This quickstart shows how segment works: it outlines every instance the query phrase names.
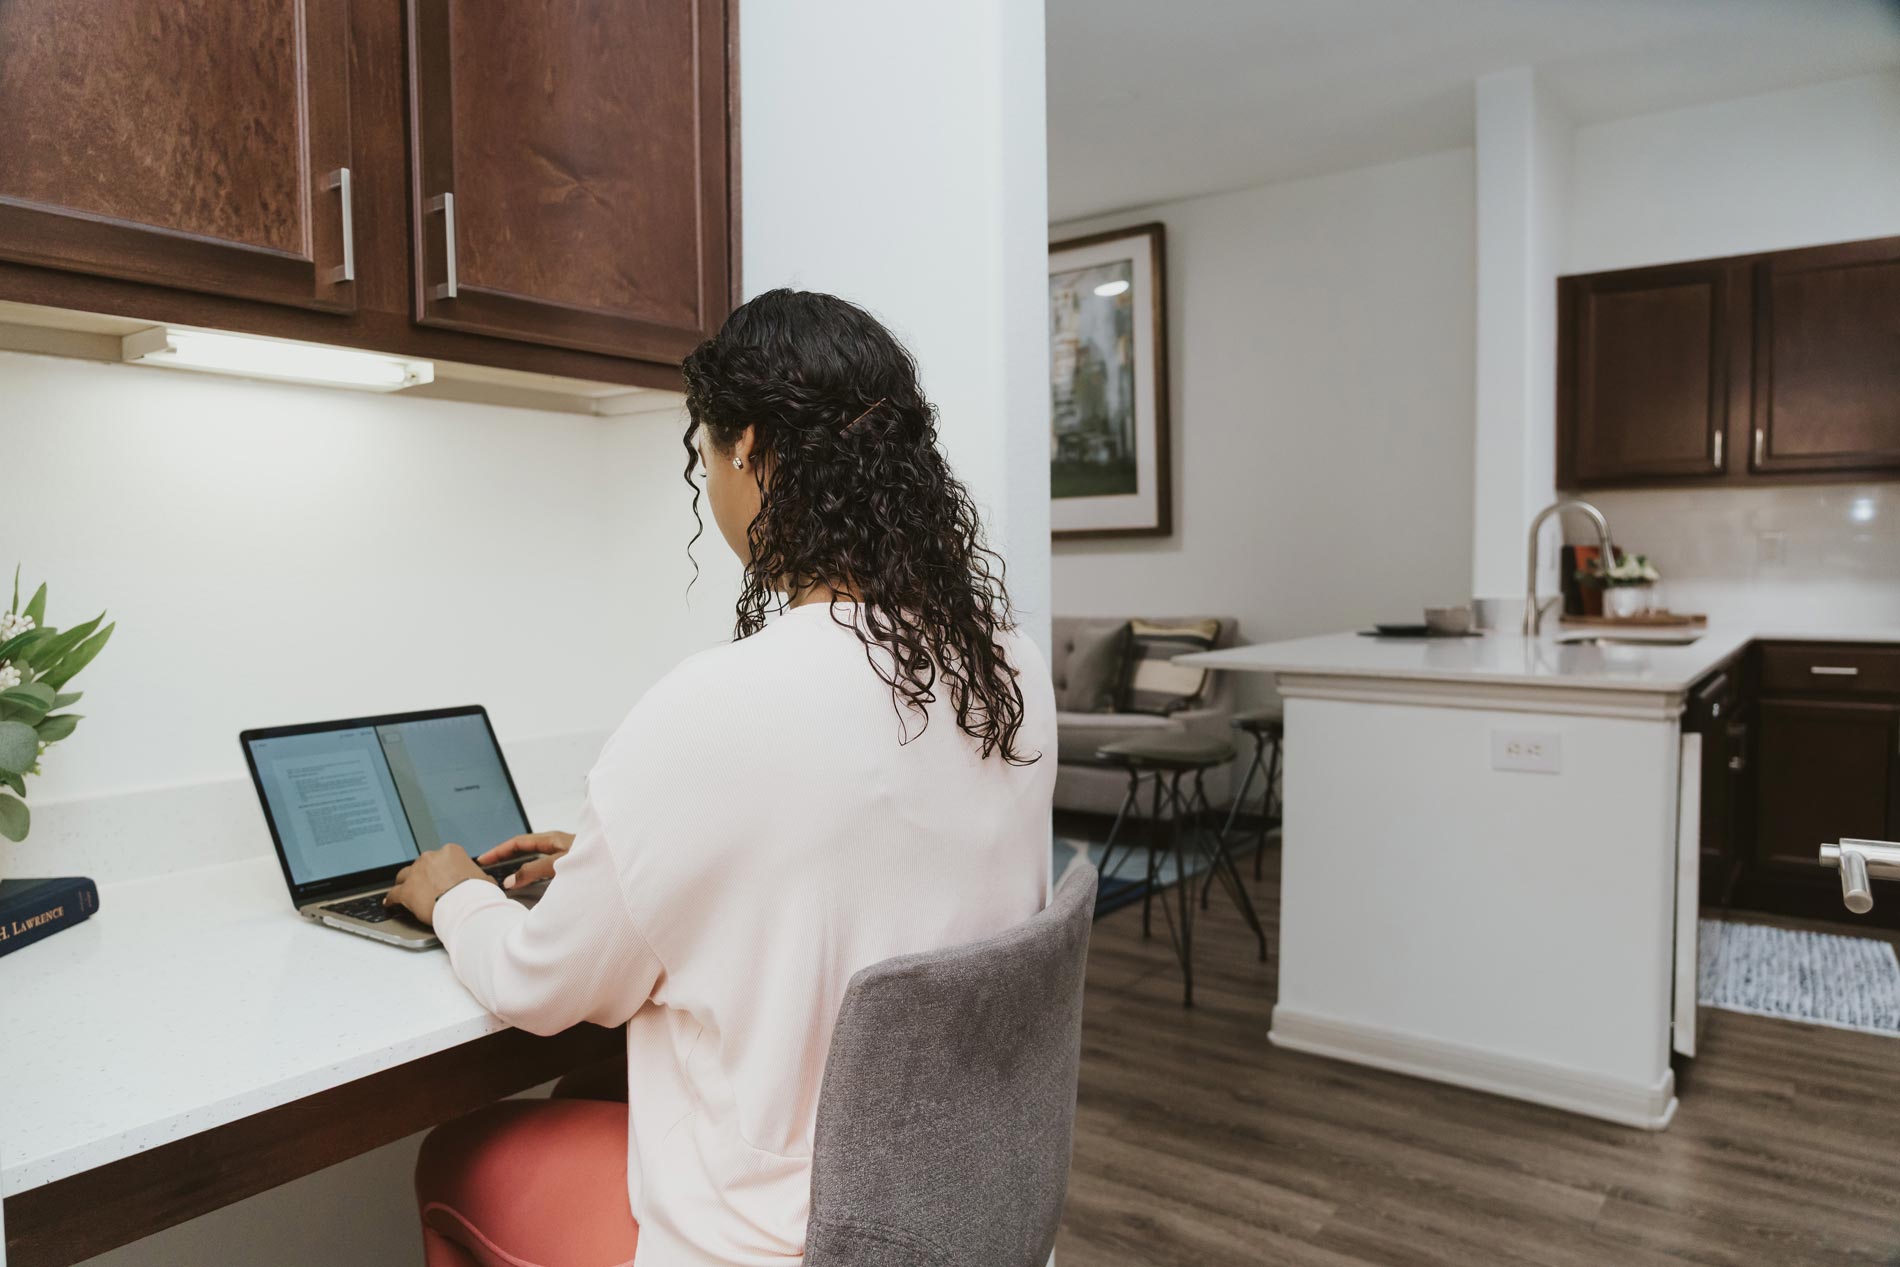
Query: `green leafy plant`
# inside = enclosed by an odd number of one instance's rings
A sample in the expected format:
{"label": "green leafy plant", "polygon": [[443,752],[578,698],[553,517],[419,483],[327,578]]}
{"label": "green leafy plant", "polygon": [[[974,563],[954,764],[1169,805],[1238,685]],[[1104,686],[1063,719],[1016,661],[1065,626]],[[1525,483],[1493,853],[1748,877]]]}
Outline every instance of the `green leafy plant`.
{"label": "green leafy plant", "polygon": [[39,773],[39,760],[49,746],[71,736],[82,717],[65,711],[82,697],[78,692],[64,692],[66,685],[98,655],[116,626],[104,623],[105,614],[65,630],[44,625],[47,585],[41,584],[22,610],[19,592],[19,570],[17,566],[11,604],[0,620],[0,836],[16,842],[25,838],[31,823],[26,801],[25,776]]}
{"label": "green leafy plant", "polygon": [[1649,562],[1646,556],[1623,554],[1619,551],[1620,556],[1606,575],[1600,559],[1592,559],[1589,565],[1576,571],[1576,577],[1582,583],[1597,587],[1613,588],[1654,583],[1660,579],[1659,571]]}

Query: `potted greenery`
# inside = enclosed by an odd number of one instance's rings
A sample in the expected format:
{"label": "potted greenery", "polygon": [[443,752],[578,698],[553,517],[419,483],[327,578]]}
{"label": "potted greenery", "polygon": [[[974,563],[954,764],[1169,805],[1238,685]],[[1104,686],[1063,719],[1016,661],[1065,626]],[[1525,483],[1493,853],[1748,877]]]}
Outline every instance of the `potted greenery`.
{"label": "potted greenery", "polygon": [[1603,588],[1603,608],[1605,616],[1616,618],[1629,618],[1643,614],[1654,609],[1654,587],[1661,575],[1645,556],[1620,553],[1617,560],[1606,572],[1600,558],[1593,559],[1587,567],[1578,570],[1577,577],[1580,583]]}
{"label": "potted greenery", "polygon": [[62,631],[44,624],[47,587],[42,583],[22,610],[19,597],[19,570],[17,566],[11,605],[0,617],[0,837],[17,842],[25,838],[31,823],[25,800],[25,776],[39,773],[39,760],[49,746],[71,736],[81,716],[64,711],[81,698],[78,692],[64,692],[65,686],[103,649],[115,626],[104,623],[104,615]]}

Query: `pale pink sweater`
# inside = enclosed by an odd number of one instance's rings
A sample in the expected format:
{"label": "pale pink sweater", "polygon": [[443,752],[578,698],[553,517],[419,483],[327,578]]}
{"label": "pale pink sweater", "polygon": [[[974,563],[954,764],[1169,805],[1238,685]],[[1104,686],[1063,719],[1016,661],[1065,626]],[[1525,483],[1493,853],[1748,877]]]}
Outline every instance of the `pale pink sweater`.
{"label": "pale pink sweater", "polygon": [[855,635],[816,603],[789,611],[756,636],[693,656],[653,687],[610,739],[592,771],[574,845],[539,904],[530,913],[486,881],[464,881],[437,902],[434,922],[462,982],[494,1014],[531,1032],[553,1033],[582,1020],[627,1027],[630,1129],[629,1185],[641,1267],[800,1263],[803,1253],[817,1097],[834,1022],[851,974],[887,957],[978,940],[1022,921],[1042,908],[1049,880],[1056,741],[1052,688],[1042,654],[1014,633],[1003,642],[1026,699],[1020,748],[1042,758],[1027,767],[979,757],[940,687],[926,727],[895,706]]}

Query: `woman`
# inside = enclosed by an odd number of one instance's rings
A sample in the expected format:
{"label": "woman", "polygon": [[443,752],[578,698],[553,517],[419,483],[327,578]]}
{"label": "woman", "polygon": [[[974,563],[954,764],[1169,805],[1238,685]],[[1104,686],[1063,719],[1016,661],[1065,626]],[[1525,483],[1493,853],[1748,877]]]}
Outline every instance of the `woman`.
{"label": "woman", "polygon": [[417,1175],[429,1264],[795,1265],[802,1257],[817,1097],[832,1028],[851,974],[886,957],[979,940],[1039,911],[1048,886],[1055,741],[1053,691],[1040,653],[1012,627],[1007,597],[969,496],[946,467],[912,357],[865,311],[832,296],[776,290],[748,302],[686,360],[688,481],[703,488],[721,534],[745,565],[734,641],[685,660],[642,699],[597,759],[576,833],[519,837],[483,854],[482,863],[532,851],[518,879],[555,878],[532,912],[511,901],[454,845],[423,856],[401,875],[390,897],[436,927],[461,981],[494,1014],[531,1032],[553,1033],[582,1020],[627,1027],[627,1103],[572,1098],[504,1102],[437,1131],[425,1146]]}

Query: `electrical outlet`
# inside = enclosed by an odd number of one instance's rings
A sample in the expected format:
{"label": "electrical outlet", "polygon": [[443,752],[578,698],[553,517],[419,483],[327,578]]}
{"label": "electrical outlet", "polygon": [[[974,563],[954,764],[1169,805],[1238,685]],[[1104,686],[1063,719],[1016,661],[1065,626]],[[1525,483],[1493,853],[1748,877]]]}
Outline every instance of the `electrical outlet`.
{"label": "electrical outlet", "polygon": [[1562,771],[1562,741],[1559,733],[1492,730],[1491,735],[1491,763],[1494,770],[1505,771],[1547,773],[1556,774]]}

